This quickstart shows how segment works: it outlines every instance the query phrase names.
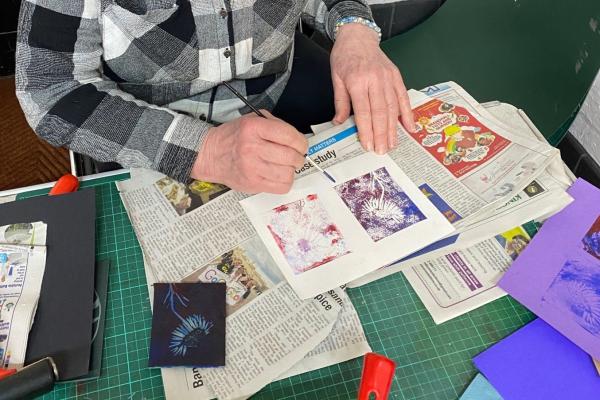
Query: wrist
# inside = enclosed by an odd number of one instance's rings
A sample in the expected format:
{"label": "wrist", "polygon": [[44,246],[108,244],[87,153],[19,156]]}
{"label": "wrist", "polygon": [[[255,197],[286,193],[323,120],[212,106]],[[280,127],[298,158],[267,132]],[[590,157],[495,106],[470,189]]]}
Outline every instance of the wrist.
{"label": "wrist", "polygon": [[219,180],[217,172],[217,168],[215,150],[218,146],[216,142],[218,141],[218,127],[210,127],[206,137],[198,151],[198,153],[190,174],[192,179],[210,182],[218,182]]}
{"label": "wrist", "polygon": [[373,21],[360,17],[345,17],[338,20],[335,26],[334,33],[334,37],[336,41],[345,36],[361,35],[359,36],[373,39],[379,43],[381,39],[381,30]]}

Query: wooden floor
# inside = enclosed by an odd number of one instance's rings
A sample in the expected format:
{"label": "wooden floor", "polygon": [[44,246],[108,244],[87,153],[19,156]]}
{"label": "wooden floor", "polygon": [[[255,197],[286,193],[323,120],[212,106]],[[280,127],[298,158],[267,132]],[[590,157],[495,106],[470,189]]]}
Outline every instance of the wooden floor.
{"label": "wooden floor", "polygon": [[52,181],[64,174],[70,172],[70,166],[68,150],[56,148],[39,139],[31,129],[27,123],[15,95],[14,78],[0,78],[0,190],[3,190]]}

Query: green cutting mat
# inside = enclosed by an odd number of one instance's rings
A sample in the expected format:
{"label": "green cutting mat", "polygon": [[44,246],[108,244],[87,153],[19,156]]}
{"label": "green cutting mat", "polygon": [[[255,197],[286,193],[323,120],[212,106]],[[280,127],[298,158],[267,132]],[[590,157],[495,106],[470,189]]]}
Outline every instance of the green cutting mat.
{"label": "green cutting mat", "polygon": [[[513,300],[507,297],[437,327],[402,274],[397,274],[348,292],[359,314],[369,342],[375,352],[382,353],[395,360],[398,365],[390,398],[395,399],[457,399],[476,372],[471,362],[472,357],[532,319],[533,315]],[[143,266],[142,253],[113,181],[126,179],[128,174],[84,183],[83,187],[95,187],[97,198],[97,259],[111,259],[104,355],[101,378],[90,382],[75,384],[60,384],[43,399],[79,399],[84,400],[107,399],[162,399],[164,395],[159,370],[146,368],[147,363],[151,313]],[[361,371],[362,359],[358,359],[273,383],[253,397],[259,399],[351,399],[356,397]],[[42,194],[47,191],[40,191],[22,196],[26,197]]]}

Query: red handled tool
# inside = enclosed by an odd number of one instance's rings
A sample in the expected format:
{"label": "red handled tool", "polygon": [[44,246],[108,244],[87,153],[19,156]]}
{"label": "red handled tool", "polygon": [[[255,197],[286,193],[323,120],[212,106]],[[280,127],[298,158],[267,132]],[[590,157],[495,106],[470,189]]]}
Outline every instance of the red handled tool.
{"label": "red handled tool", "polygon": [[0,368],[0,380],[1,380],[17,372],[17,370],[15,369],[8,369]]}
{"label": "red handled tool", "polygon": [[358,400],[387,400],[391,387],[396,365],[394,361],[384,356],[374,353],[367,353],[364,358],[361,382],[358,394]]}
{"label": "red handled tool", "polygon": [[59,178],[48,194],[50,195],[56,195],[74,192],[79,188],[79,182],[78,178],[71,174],[66,174]]}

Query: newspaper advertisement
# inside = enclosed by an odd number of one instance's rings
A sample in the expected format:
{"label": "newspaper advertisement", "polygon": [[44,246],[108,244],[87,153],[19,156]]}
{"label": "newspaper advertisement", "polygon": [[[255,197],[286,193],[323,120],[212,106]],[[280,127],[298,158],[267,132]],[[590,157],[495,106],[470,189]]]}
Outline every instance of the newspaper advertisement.
{"label": "newspaper advertisement", "polygon": [[0,368],[21,368],[24,364],[29,332],[33,322],[40,294],[45,267],[46,251],[45,247],[47,227],[42,221],[33,223],[20,223],[0,227]]}
{"label": "newspaper advertisement", "polygon": [[455,245],[449,246],[441,253],[429,254],[423,260],[418,257],[407,262],[404,274],[423,303],[430,313],[435,323],[439,324],[461,315],[499,298],[507,294],[498,287],[497,283],[512,263],[528,244],[536,229],[530,224],[513,228],[493,237],[464,248]]}
{"label": "newspaper advertisement", "polygon": [[328,171],[337,180],[334,185],[321,174],[311,174],[296,180],[289,193],[282,195],[262,193],[245,199],[241,203],[258,234],[288,282],[301,298],[308,298],[362,276],[424,247],[451,233],[454,229],[444,216],[407,177],[389,157],[366,153],[345,162],[330,167]]}

